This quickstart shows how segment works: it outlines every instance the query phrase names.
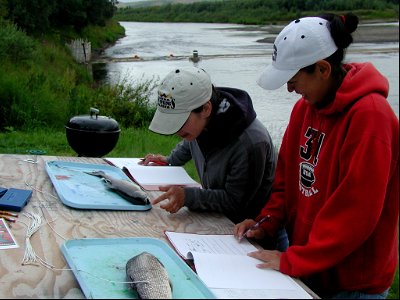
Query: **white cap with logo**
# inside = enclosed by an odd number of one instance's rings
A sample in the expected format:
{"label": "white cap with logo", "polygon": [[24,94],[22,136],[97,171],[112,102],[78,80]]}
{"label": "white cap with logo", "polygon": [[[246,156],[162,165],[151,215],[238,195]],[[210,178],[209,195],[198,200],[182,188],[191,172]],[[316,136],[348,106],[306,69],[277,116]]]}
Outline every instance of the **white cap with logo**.
{"label": "white cap with logo", "polygon": [[178,68],[168,74],[163,80],[158,89],[158,98],[157,109],[149,127],[149,129],[157,133],[168,135],[175,134],[184,124],[190,115],[191,111],[203,105],[211,99],[212,91],[212,84],[210,76],[202,69],[192,66],[186,67]]}
{"label": "white cap with logo", "polygon": [[265,89],[272,90],[277,89],[286,83],[301,69],[315,63],[319,60],[325,59],[331,55],[338,49],[331,35],[328,21],[322,18],[316,17],[306,17],[293,21],[283,29],[275,39],[274,48],[272,58],[272,64],[268,65],[257,81],[258,85]]}

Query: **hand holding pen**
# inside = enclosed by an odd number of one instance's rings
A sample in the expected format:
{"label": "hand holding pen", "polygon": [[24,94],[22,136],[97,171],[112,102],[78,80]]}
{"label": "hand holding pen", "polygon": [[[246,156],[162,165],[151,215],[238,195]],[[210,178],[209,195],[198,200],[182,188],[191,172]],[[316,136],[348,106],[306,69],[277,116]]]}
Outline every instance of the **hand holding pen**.
{"label": "hand holding pen", "polygon": [[250,227],[239,237],[239,241],[240,241],[245,237],[246,237],[249,232],[256,229],[264,222],[269,220],[270,219],[270,215],[269,214],[267,215],[261,219],[256,223]]}
{"label": "hand holding pen", "polygon": [[141,160],[140,164],[143,165],[150,165],[154,164],[160,166],[167,166],[169,165],[165,156],[161,155],[148,154],[143,158],[141,158]]}

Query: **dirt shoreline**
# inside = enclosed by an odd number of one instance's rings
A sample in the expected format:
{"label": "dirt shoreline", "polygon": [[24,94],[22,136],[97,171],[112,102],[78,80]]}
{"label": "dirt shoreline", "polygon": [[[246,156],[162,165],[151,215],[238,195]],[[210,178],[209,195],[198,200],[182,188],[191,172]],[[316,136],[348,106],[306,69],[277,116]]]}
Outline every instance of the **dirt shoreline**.
{"label": "dirt shoreline", "polygon": [[[378,43],[399,42],[399,25],[382,25],[364,24],[366,25],[359,26],[353,34],[354,43]],[[276,37],[268,37],[263,39],[257,40],[257,42],[266,43],[273,43]],[[276,34],[280,32],[280,28],[274,28],[273,32],[268,32],[271,34]]]}
{"label": "dirt shoreline", "polygon": [[357,30],[353,36],[355,43],[364,43],[395,42],[399,42],[399,26],[391,26],[387,25],[375,26],[366,25],[364,26],[359,26]]}

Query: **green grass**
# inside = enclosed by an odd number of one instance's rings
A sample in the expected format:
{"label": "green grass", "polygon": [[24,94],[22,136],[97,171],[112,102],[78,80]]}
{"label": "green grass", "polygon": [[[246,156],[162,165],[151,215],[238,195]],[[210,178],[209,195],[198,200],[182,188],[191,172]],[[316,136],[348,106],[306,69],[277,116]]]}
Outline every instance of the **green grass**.
{"label": "green grass", "polygon": [[[5,133],[0,133],[0,153],[22,154],[26,154],[28,150],[37,149],[46,151],[46,155],[71,156],[77,155],[69,145],[67,139],[65,129],[58,131],[46,129],[34,129],[36,130],[24,132],[18,131],[13,131]],[[146,128],[140,128],[136,129],[131,128],[127,129],[121,129],[120,137],[116,146],[107,156],[124,157],[138,157],[142,156],[148,152],[157,152],[168,155],[170,151],[180,139],[178,136],[167,136],[155,134]]]}
{"label": "green grass", "polygon": [[399,267],[397,266],[396,272],[393,283],[389,292],[387,299],[399,299]]}
{"label": "green grass", "polygon": [[[4,133],[0,133],[0,153],[15,154],[29,154],[31,150],[41,150],[46,152],[46,155],[53,156],[78,156],[74,150],[69,146],[64,129],[57,131],[49,129],[36,129],[28,132],[12,131]],[[116,147],[105,157],[142,157],[148,153],[157,153],[165,155],[169,155],[170,152],[181,139],[176,136],[166,136],[157,134],[150,131],[146,128],[138,128],[136,129],[131,128],[127,129],[122,129]],[[185,165],[185,169],[195,180],[200,181],[192,161]]]}

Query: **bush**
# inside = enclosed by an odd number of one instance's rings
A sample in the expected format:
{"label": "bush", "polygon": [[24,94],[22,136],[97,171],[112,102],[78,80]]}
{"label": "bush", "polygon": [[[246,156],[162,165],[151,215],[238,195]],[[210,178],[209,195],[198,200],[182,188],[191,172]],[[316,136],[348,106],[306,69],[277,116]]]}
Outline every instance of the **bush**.
{"label": "bush", "polygon": [[124,79],[114,86],[106,85],[101,86],[98,92],[96,101],[92,104],[97,108],[99,108],[102,113],[113,117],[117,120],[121,127],[127,128],[131,127],[136,128],[146,126],[150,123],[156,108],[155,105],[150,102],[150,95],[155,87],[155,83],[154,80],[141,81],[136,83],[128,82],[128,79]]}
{"label": "bush", "polygon": [[29,37],[22,31],[18,30],[17,26],[8,22],[0,20],[0,61],[8,59],[15,62],[26,60],[34,56],[34,52],[36,48],[36,41]]}
{"label": "bush", "polygon": [[[54,35],[43,37],[40,41],[32,39],[14,25],[0,20],[0,41],[0,131],[10,127],[19,130],[32,130],[36,128],[49,128],[62,129],[71,117],[82,114],[88,114],[90,107],[97,107],[104,114],[114,118],[124,127],[140,127],[149,124],[155,109],[149,102],[149,96],[154,86],[152,81],[129,83],[127,79],[116,85],[97,85],[93,80],[90,69],[85,65],[77,64],[73,59],[68,49],[58,40],[54,41]],[[115,37],[121,33],[120,28],[117,24],[109,22],[112,29],[105,32],[116,32]],[[92,26],[86,33],[91,36],[92,31],[97,32],[97,28]],[[99,43],[104,40],[105,36],[97,39]]]}

